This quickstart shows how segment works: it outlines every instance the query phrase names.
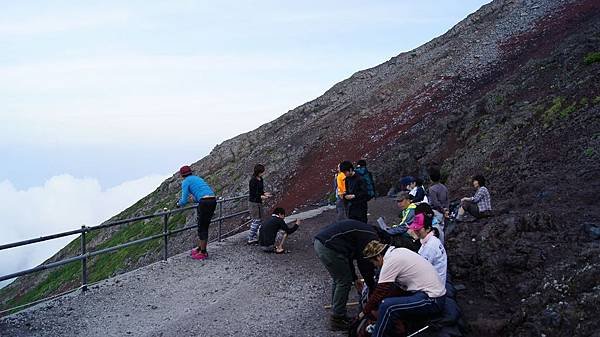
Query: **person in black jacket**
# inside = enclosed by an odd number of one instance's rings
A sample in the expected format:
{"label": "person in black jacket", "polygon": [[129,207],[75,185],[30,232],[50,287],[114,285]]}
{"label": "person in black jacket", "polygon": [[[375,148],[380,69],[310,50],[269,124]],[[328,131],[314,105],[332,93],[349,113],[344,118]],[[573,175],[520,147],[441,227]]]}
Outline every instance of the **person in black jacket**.
{"label": "person in black jacket", "polygon": [[262,177],[265,171],[265,167],[261,164],[255,165],[253,174],[249,182],[249,207],[251,222],[247,244],[254,244],[258,243],[258,232],[262,224],[262,219],[264,216],[263,201],[272,195],[268,192],[264,192],[264,182]]}
{"label": "person in black jacket", "polygon": [[367,223],[368,204],[369,197],[367,184],[362,177],[354,172],[354,168],[351,162],[345,161],[340,164],[340,171],[345,174],[346,193],[344,196],[348,206],[348,218],[360,221]]}
{"label": "person in black jacket", "polygon": [[278,206],[273,212],[272,217],[262,225],[259,235],[259,243],[263,251],[267,252],[281,254],[285,252],[283,245],[288,235],[292,234],[299,228],[300,220],[296,220],[295,226],[289,227],[284,220],[285,216],[285,210]]}
{"label": "person in black jacket", "polygon": [[316,254],[328,271],[333,279],[332,300],[333,315],[331,317],[330,322],[332,330],[343,330],[348,329],[351,320],[346,315],[347,311],[346,305],[351,287],[353,283],[358,291],[361,292],[364,284],[356,275],[353,261],[356,260],[360,272],[367,286],[372,290],[375,284],[374,279],[374,268],[368,260],[362,259],[362,251],[371,240],[377,240],[376,230],[371,226],[357,220],[350,219],[339,221],[325,227],[315,236],[314,247]]}

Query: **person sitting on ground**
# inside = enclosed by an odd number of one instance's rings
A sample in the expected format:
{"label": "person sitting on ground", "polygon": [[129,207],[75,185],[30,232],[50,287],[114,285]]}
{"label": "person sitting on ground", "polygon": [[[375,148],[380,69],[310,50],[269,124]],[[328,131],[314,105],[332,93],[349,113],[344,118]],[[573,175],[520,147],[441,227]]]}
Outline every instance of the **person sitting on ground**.
{"label": "person sitting on ground", "polygon": [[461,199],[461,205],[458,211],[458,215],[456,219],[460,221],[464,219],[465,211],[477,219],[490,216],[492,211],[490,194],[486,186],[485,178],[481,175],[477,175],[472,178],[472,184],[477,190],[473,197],[465,197]]}
{"label": "person sitting on ground", "polygon": [[283,246],[287,236],[293,234],[299,227],[301,220],[297,219],[293,227],[289,227],[284,220],[285,216],[285,210],[280,207],[274,208],[274,210],[271,218],[262,225],[259,235],[259,243],[263,252],[273,252],[279,254],[285,253]]}
{"label": "person sitting on ground", "polygon": [[390,227],[381,222],[378,222],[379,226],[386,235],[386,242],[388,241],[393,245],[397,247],[406,247],[415,251],[419,248],[415,241],[407,232],[408,230],[408,226],[413,222],[415,215],[415,210],[417,206],[412,202],[411,197],[408,192],[405,191],[398,194],[396,198],[397,205],[402,211],[400,215],[400,223],[394,224]]}
{"label": "person sitting on ground", "polygon": [[449,205],[448,190],[446,186],[440,182],[441,178],[441,174],[439,169],[431,167],[429,171],[429,175],[431,180],[433,184],[429,187],[428,192],[429,203],[434,211],[438,212],[442,214],[447,214],[449,209]]}
{"label": "person sitting on ground", "polygon": [[193,201],[198,202],[197,211],[198,233],[199,242],[197,247],[191,250],[191,254],[192,258],[200,260],[204,259],[208,257],[207,248],[208,232],[212,217],[214,214],[217,204],[215,195],[211,187],[200,177],[192,174],[192,169],[187,165],[180,168],[180,175],[184,178],[181,185],[182,189],[181,198],[176,204],[177,207],[182,207],[186,205],[190,196],[193,197]]}
{"label": "person sitting on ground", "polygon": [[428,203],[429,201],[425,191],[425,188],[423,187],[424,181],[420,178],[415,178],[406,188],[410,190],[409,194],[413,197],[412,198],[413,203],[418,204],[424,202],[424,203]]}
{"label": "person sitting on ground", "polygon": [[357,161],[356,167],[354,171],[363,178],[367,186],[368,198],[369,200],[374,198],[376,196],[374,179],[372,173],[367,169],[367,165],[366,160],[362,159]]}
{"label": "person sitting on ground", "polygon": [[[432,226],[433,213],[430,209],[429,212],[421,212],[416,215],[414,220],[409,227],[409,231],[419,239],[421,244],[418,253],[433,265],[441,280],[444,285],[446,284],[447,266],[447,257],[445,249],[441,241],[435,234],[435,232]],[[417,206],[419,209],[421,205]]]}
{"label": "person sitting on ground", "polygon": [[367,186],[364,180],[359,175],[354,172],[354,168],[352,163],[348,161],[340,162],[340,171],[345,174],[346,193],[344,196],[348,206],[348,218],[360,221],[367,223],[368,219],[367,217],[368,209],[368,195]]}
{"label": "person sitting on ground", "polygon": [[396,336],[397,322],[416,318],[425,319],[440,313],[444,309],[446,290],[433,266],[426,260],[415,252],[405,248],[398,248],[383,244],[377,241],[371,241],[363,251],[363,256],[380,269],[378,284],[396,283],[410,295],[384,298],[379,305],[378,319],[373,332],[372,337],[391,336]]}
{"label": "person sitting on ground", "polygon": [[[333,279],[332,298],[332,309],[333,313],[330,319],[331,329],[336,330],[348,330],[351,320],[347,315],[346,305],[351,287],[353,283],[360,294],[365,283],[370,291],[375,286],[374,275],[374,268],[368,261],[362,258],[362,252],[367,243],[378,238],[374,227],[363,222],[351,219],[347,219],[333,223],[325,227],[315,236],[314,247],[316,255],[323,264]],[[353,261],[356,260],[359,271],[364,280],[364,284],[356,275]]]}

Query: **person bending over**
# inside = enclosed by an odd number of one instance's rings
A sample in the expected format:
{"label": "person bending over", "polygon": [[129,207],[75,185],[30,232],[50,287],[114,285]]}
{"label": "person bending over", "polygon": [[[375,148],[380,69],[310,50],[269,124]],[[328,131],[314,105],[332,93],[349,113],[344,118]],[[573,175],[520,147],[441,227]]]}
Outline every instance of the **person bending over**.
{"label": "person bending over", "polygon": [[216,198],[212,189],[201,177],[192,174],[191,167],[186,165],[180,168],[180,173],[183,178],[182,185],[182,191],[180,200],[176,204],[177,207],[182,207],[186,205],[190,196],[193,197],[193,201],[198,202],[197,210],[198,232],[199,242],[198,247],[194,248],[191,253],[192,258],[200,260],[204,259],[208,257],[207,249],[208,231],[211,220],[216,208]]}

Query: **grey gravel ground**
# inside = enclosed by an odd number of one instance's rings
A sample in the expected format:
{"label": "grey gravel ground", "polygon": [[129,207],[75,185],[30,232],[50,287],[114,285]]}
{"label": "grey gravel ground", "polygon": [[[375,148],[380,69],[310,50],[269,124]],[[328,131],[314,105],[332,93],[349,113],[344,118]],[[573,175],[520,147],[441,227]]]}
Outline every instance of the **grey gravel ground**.
{"label": "grey gravel ground", "polygon": [[[328,210],[320,216],[303,221],[299,231],[290,237],[287,246],[291,253],[280,255],[262,253],[256,246],[246,246],[244,233],[209,246],[210,258],[205,261],[195,261],[186,253],[113,278],[94,286],[84,294],[77,292],[45,303],[13,315],[0,319],[0,336],[7,336],[342,336],[346,334],[328,331],[328,310],[324,309],[330,298],[330,278],[315,256],[312,245],[312,238],[319,228],[334,220],[334,211]],[[302,216],[314,216],[319,214],[306,213]]]}

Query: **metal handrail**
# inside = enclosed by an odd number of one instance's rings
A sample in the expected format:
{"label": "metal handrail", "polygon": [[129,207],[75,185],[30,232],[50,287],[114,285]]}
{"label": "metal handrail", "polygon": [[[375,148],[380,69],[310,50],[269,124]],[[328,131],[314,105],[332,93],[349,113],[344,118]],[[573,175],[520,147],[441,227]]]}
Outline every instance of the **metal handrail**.
{"label": "metal handrail", "polygon": [[[164,241],[163,252],[163,260],[168,259],[168,237],[175,234],[188,230],[197,228],[197,225],[189,225],[179,229],[173,230],[168,230],[168,219],[172,214],[181,213],[188,210],[194,209],[198,212],[197,204],[172,210],[166,210],[149,215],[144,215],[132,218],[124,219],[89,227],[83,226],[79,229],[12,243],[0,245],[0,251],[11,248],[33,244],[77,234],[80,234],[81,242],[81,251],[79,255],[41,265],[28,269],[6,275],[0,276],[0,281],[7,280],[67,264],[78,261],[82,262],[82,280],[80,289],[83,291],[87,290],[87,260],[91,257],[112,252],[132,245],[139,244],[158,239],[162,237]],[[87,252],[87,246],[85,238],[86,233],[119,225],[160,217],[163,217],[163,232],[158,234],[117,245],[90,252]],[[222,241],[222,225],[224,220],[240,216],[250,212],[247,210],[226,215],[223,215],[223,203],[248,198],[248,194],[234,197],[220,198],[217,201],[219,208],[219,216],[211,221],[211,223],[219,222],[217,241]],[[1,313],[7,312],[24,306],[24,304],[14,308],[2,310]],[[32,303],[38,303],[43,300],[39,300]]]}

